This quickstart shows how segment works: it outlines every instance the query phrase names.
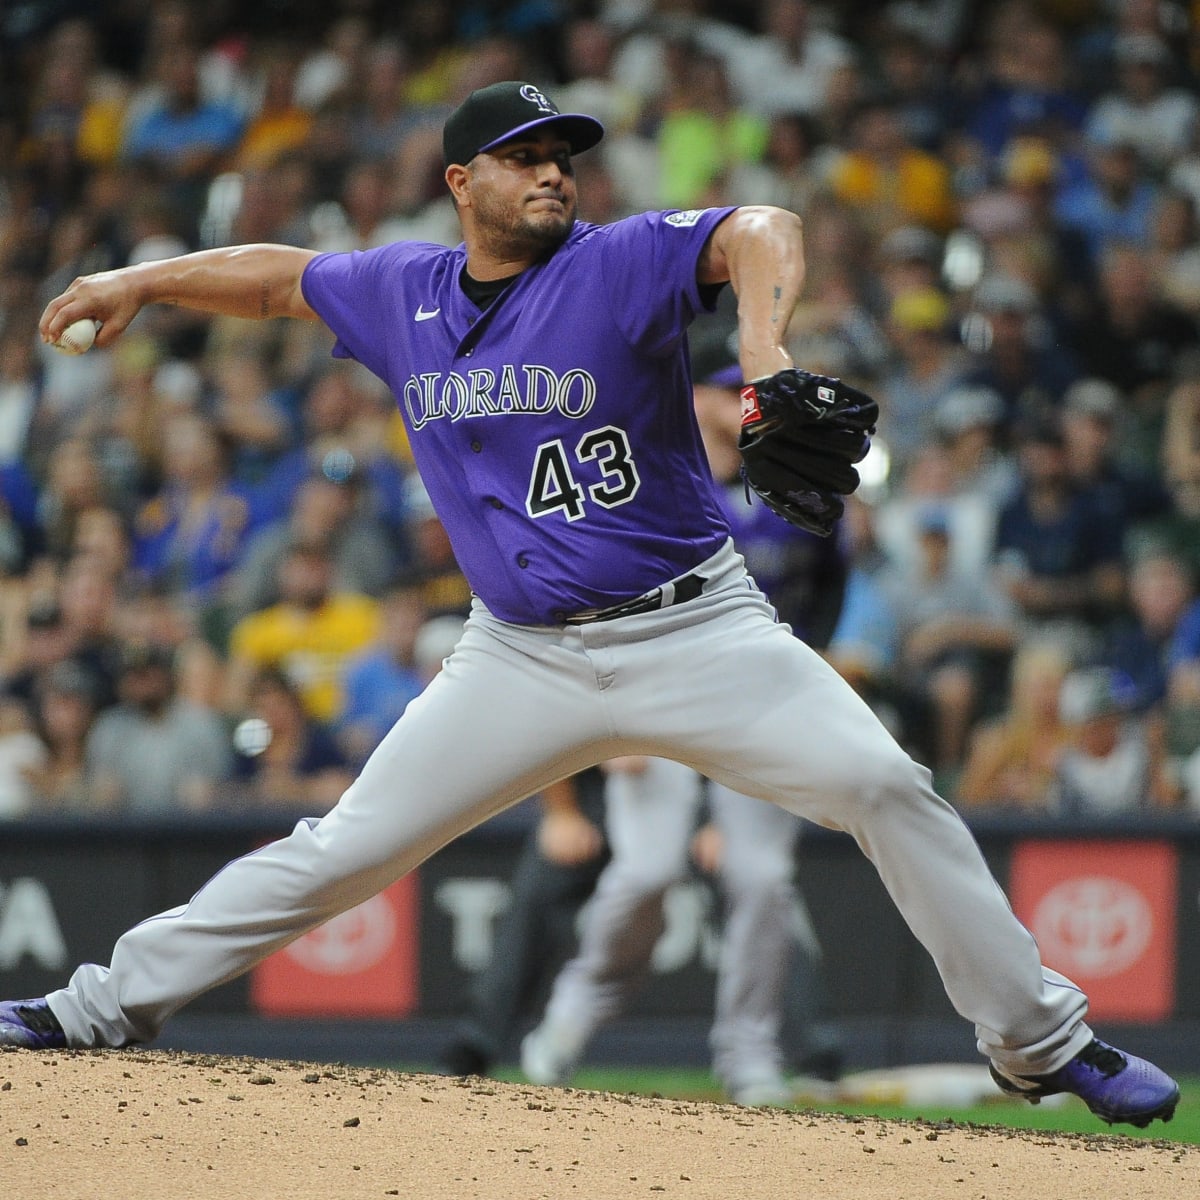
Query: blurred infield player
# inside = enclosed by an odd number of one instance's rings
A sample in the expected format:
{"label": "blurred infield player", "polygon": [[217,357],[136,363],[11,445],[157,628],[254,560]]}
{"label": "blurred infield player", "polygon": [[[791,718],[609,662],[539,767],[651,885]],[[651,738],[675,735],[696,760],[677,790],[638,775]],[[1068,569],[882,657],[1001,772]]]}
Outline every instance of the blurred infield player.
{"label": "blurred infield player", "polygon": [[[541,1023],[522,1040],[520,1059],[523,1074],[534,1083],[567,1084],[573,1076],[595,1031],[626,1008],[650,966],[656,944],[665,928],[664,900],[669,887],[688,878],[689,850],[704,795],[703,780],[689,767],[669,759],[628,756],[606,762],[605,817],[611,856],[581,914],[580,948],[556,976]],[[783,1044],[785,988],[797,944],[804,947],[807,968],[820,969],[808,913],[794,885],[794,850],[801,824],[787,811],[711,783],[708,794],[711,828],[720,840],[714,859],[704,863],[719,879],[725,899],[725,922],[718,955],[714,1021],[709,1035],[714,1073],[733,1102],[746,1105],[788,1105],[797,1097],[786,1076]]]}
{"label": "blurred infield player", "polygon": [[45,308],[39,330],[48,343],[83,316],[102,322],[96,345],[109,347],[145,304],[160,302],[237,317],[322,319],[337,337],[334,355],[355,358],[390,385],[406,421],[416,464],[476,597],[461,641],[432,685],[410,705],[327,816],[300,821],[290,835],[225,866],[185,904],[141,922],[117,940],[109,966],[82,964],[60,991],[0,1006],[0,1044],[30,1047],[113,1047],[152,1039],[178,1008],[412,870],[450,840],[521,798],[601,760],[635,753],[678,760],[721,784],[854,836],[935,965],[955,1009],[973,1024],[1000,1086],[1031,1098],[1069,1090],[1106,1121],[1140,1124],[1173,1115],[1179,1087],[1155,1066],[1094,1039],[1081,989],[1041,964],[1033,936],[1017,921],[964,822],[839,675],[782,624],[747,576],[717,501],[692,411],[686,329],[727,281],[737,297],[739,361],[746,380],[768,380],[793,367],[784,336],[805,277],[801,225],[794,213],[763,206],[646,213],[599,227],[577,221],[572,156],[596,145],[604,129],[590,116],[561,113],[536,85],[510,81],[470,94],[444,126],[445,174],[465,239],[456,249],[407,241],[363,252],[326,254],[266,244],[208,250],[77,279]]}

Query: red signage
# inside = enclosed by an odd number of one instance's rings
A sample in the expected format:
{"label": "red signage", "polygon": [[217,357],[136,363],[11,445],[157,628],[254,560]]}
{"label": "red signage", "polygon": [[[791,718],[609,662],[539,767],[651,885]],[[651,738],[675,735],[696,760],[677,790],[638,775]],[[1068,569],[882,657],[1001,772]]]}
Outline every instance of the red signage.
{"label": "red signage", "polygon": [[1044,963],[1075,981],[1089,996],[1089,1016],[1118,1021],[1160,1021],[1169,1018],[1174,1008],[1177,884],[1178,856],[1174,847],[1162,842],[1085,840],[1027,841],[1017,845],[1012,859],[1009,892],[1015,912],[1037,939]]}
{"label": "red signage", "polygon": [[400,1017],[412,1012],[418,1002],[417,926],[418,892],[416,873],[410,873],[380,894],[334,918],[263,961],[252,973],[250,989],[252,1006],[262,1014],[276,1016],[329,1016]]}

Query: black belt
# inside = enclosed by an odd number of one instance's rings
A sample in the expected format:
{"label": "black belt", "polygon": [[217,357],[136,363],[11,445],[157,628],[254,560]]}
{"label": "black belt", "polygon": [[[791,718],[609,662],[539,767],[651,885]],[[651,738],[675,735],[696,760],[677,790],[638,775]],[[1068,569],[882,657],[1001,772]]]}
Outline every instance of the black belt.
{"label": "black belt", "polygon": [[706,579],[695,572],[627,601],[604,608],[580,610],[563,618],[564,624],[575,625],[606,621],[630,615],[656,611],[697,598],[702,592]]}

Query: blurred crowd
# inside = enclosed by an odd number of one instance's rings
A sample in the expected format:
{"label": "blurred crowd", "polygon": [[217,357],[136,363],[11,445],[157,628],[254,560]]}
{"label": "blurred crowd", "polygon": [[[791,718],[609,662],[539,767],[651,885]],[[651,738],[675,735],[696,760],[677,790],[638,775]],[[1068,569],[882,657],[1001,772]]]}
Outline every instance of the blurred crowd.
{"label": "blurred crowd", "polygon": [[[509,77],[541,82],[564,110],[598,115],[609,135],[578,163],[582,217],[601,223],[645,209],[771,202],[804,217],[809,281],[789,333],[797,364],[853,380],[880,398],[880,430],[839,536],[850,576],[829,657],[961,807],[1081,817],[1200,807],[1200,3],[1166,0],[907,0],[819,4],[798,0],[413,0],[264,0],[253,5],[175,0],[28,0],[0,13],[0,814],[174,813],[260,806],[324,812],[457,639],[470,594],[414,469],[394,399],[357,364],[329,358],[333,338],[316,324],[216,319],[163,306],[145,310],[114,348],[69,358],[41,345],[35,327],[43,305],[76,276],[211,246],[267,241],[346,251],[409,237],[455,245],[458,226],[441,178],[441,121],[470,90]],[[696,377],[729,358],[735,315],[729,289],[692,337]]]}

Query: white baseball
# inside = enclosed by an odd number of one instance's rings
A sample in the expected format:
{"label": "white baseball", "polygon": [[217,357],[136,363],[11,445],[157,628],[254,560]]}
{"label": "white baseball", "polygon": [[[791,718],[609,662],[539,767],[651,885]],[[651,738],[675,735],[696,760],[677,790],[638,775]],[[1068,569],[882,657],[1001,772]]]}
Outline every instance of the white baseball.
{"label": "white baseball", "polygon": [[65,329],[54,344],[55,348],[64,353],[74,355],[83,354],[92,347],[99,327],[98,322],[90,318],[83,318],[74,322]]}
{"label": "white baseball", "polygon": [[246,718],[237,725],[232,734],[233,745],[239,753],[252,757],[263,753],[268,747],[273,739],[273,731],[268,723],[260,718]]}

